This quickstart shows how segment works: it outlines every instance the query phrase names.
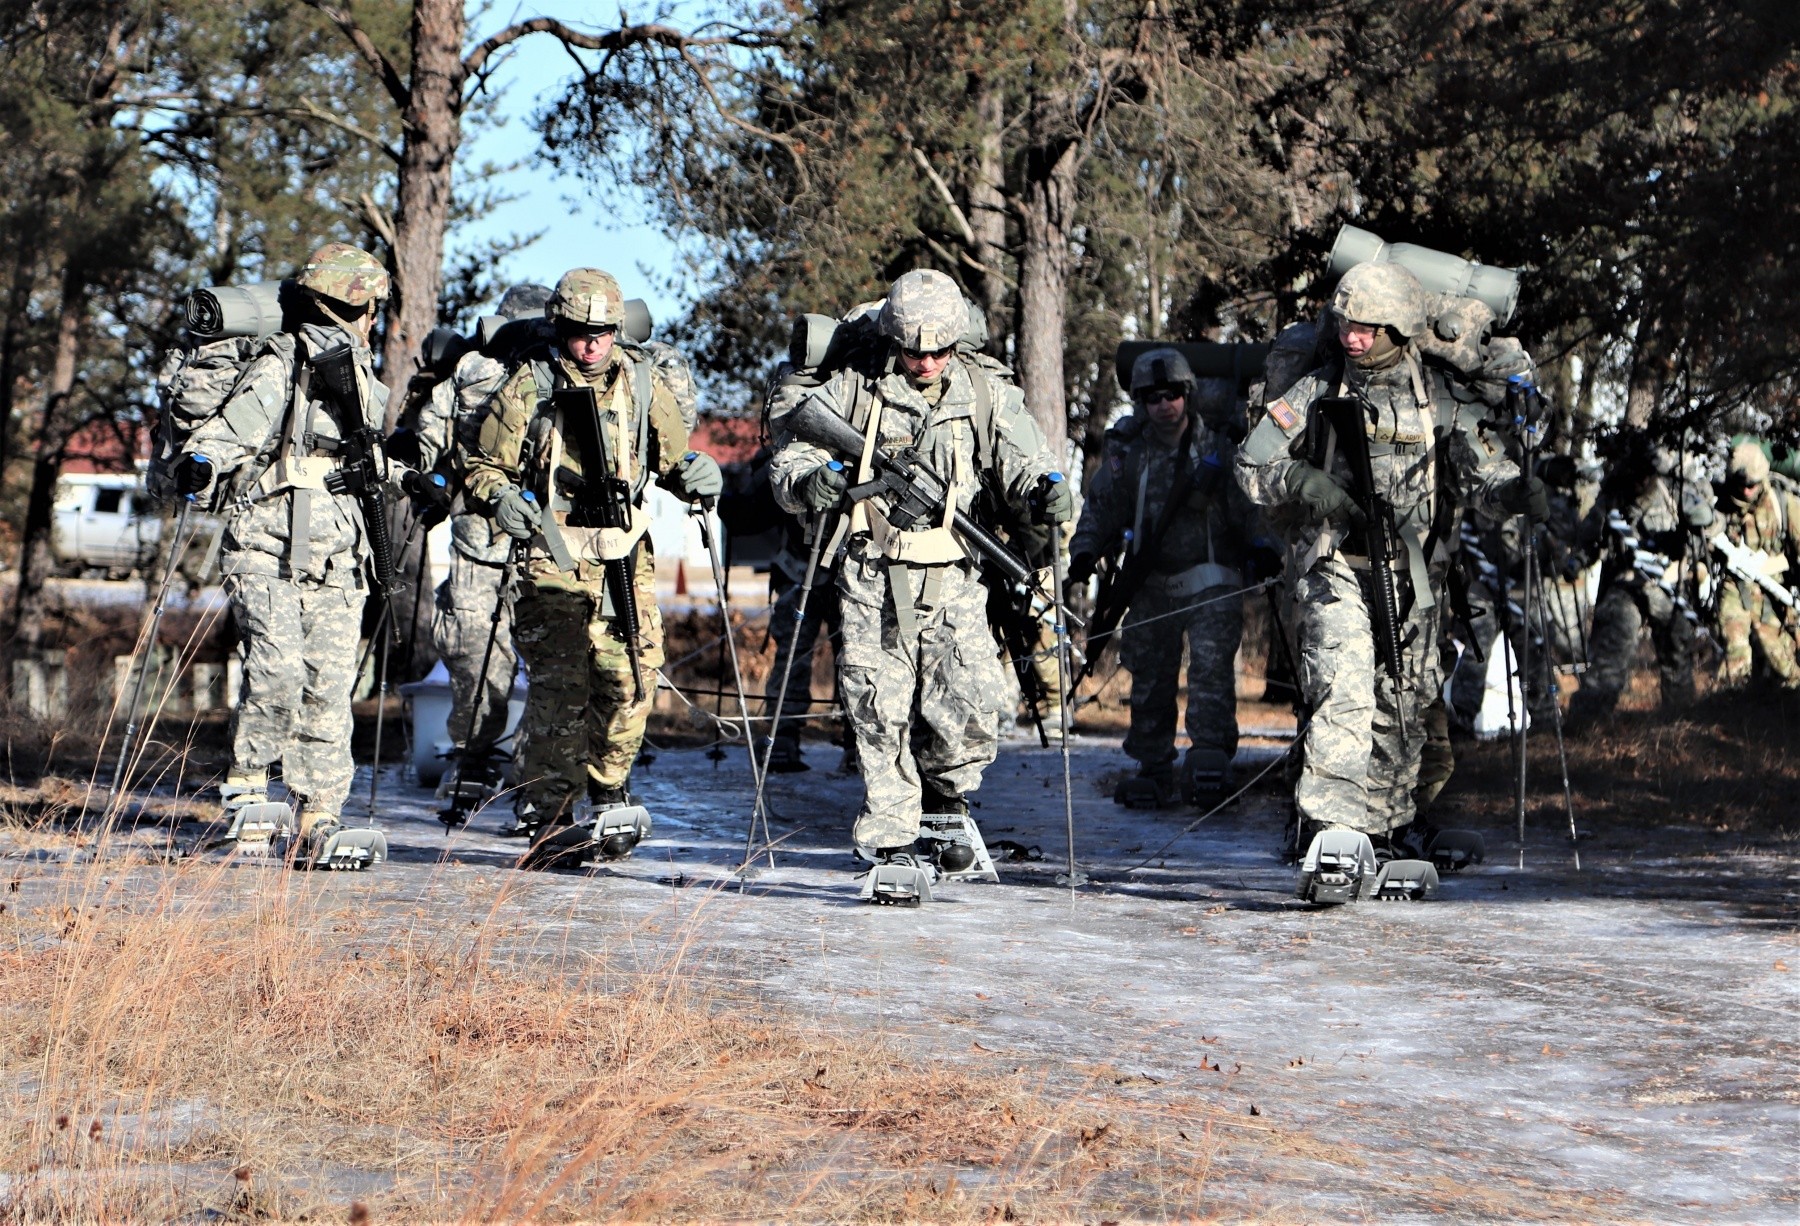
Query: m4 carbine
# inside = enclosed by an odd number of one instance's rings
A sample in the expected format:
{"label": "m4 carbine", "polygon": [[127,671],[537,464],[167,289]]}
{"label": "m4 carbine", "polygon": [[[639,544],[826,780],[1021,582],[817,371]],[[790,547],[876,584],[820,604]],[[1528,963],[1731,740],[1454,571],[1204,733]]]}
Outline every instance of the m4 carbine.
{"label": "m4 carbine", "polygon": [[1348,397],[1331,397],[1316,402],[1313,408],[1330,427],[1351,474],[1353,488],[1349,492],[1360,512],[1357,526],[1370,566],[1368,610],[1376,651],[1382,665],[1397,687],[1404,683],[1400,602],[1393,569],[1394,559],[1402,553],[1390,504],[1376,490],[1362,402]]}
{"label": "m4 carbine", "polygon": [[[1776,574],[1786,570],[1786,559],[1751,550],[1746,546],[1731,540],[1722,530],[1709,542],[1728,571],[1738,578],[1761,587],[1767,594],[1786,609],[1792,611],[1796,610],[1796,598],[1793,592],[1778,580]],[[1778,569],[1772,571],[1769,567],[1771,563],[1777,563]]]}
{"label": "m4 carbine", "polygon": [[[593,388],[561,388],[553,394],[553,406],[561,413],[565,439],[578,457],[583,475],[578,483],[565,473],[552,474],[552,479],[562,483],[571,504],[571,523],[585,527],[630,531],[633,519],[632,481],[619,471]],[[635,701],[641,702],[645,695],[635,573],[639,545],[635,540],[624,557],[602,560],[603,580],[632,669]]]}
{"label": "m4 carbine", "polygon": [[326,403],[332,408],[340,431],[342,449],[334,484],[336,490],[357,498],[370,544],[375,595],[383,601],[391,597],[396,570],[387,514],[385,487],[385,460],[379,448],[380,433],[367,423],[351,347],[342,344],[310,358],[310,368]]}

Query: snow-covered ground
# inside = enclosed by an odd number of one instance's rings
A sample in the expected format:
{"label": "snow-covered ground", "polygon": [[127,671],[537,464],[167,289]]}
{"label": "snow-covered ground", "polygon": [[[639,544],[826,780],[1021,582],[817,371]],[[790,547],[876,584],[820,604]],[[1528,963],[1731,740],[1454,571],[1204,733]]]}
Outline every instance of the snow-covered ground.
{"label": "snow-covered ground", "polygon": [[[1286,1217],[1415,1221],[1518,1219],[1791,1223],[1800,1218],[1800,1125],[1794,1068],[1800,1034],[1791,862],[1728,851],[1701,856],[1627,838],[1584,845],[1580,872],[1554,830],[1534,831],[1521,871],[1516,844],[1491,831],[1489,864],[1447,880],[1441,901],[1312,910],[1292,899],[1293,872],[1275,858],[1283,806],[1265,789],[1164,847],[1195,814],[1130,812],[1110,803],[1117,743],[1080,736],[1072,748],[1078,861],[1093,880],[1075,893],[1054,884],[1065,853],[1058,755],[1016,739],[991,770],[976,815],[990,844],[1008,840],[1045,858],[1000,864],[1001,884],[943,884],[933,905],[910,911],[861,904],[845,838],[861,785],[832,771],[836,750],[812,746],[813,771],[770,780],[778,866],[738,882],[751,790],[742,748],[715,762],[701,750],[665,750],[633,779],[656,815],[656,832],[630,860],[598,869],[531,875],[505,906],[541,918],[544,939],[659,962],[677,946],[724,993],[797,1011],[825,1025],[880,1032],[947,1060],[975,1048],[1005,1053],[1057,1085],[1105,1075],[1148,1103],[1163,1095],[1200,1098],[1298,1139],[1253,1170],[1220,1173],[1220,1199]],[[497,812],[446,838],[427,792],[404,784],[397,769],[384,773],[380,795],[394,860],[373,873],[334,877],[329,889],[452,912],[476,880],[511,872],[519,845],[496,838]],[[1252,769],[1278,751],[1247,750]]]}

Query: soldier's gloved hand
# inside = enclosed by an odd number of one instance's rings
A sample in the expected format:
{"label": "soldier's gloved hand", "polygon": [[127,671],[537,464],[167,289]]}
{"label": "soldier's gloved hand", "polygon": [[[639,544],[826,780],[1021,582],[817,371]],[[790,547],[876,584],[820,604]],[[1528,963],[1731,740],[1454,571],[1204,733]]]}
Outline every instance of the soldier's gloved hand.
{"label": "soldier's gloved hand", "polygon": [[1078,586],[1086,583],[1094,574],[1097,563],[1096,557],[1092,552],[1083,551],[1072,556],[1066,578],[1070,586]]}
{"label": "soldier's gloved hand", "polygon": [[206,456],[198,454],[187,454],[178,459],[171,472],[171,478],[177,495],[185,498],[197,495],[205,490],[212,484],[214,472],[211,462]]}
{"label": "soldier's gloved hand", "polygon": [[723,490],[723,475],[717,461],[708,454],[691,450],[682,459],[675,475],[681,488],[679,492],[690,501],[704,501],[716,499]]}
{"label": "soldier's gloved hand", "polygon": [[494,497],[494,518],[499,527],[509,536],[519,540],[528,540],[538,531],[542,521],[541,509],[532,495],[513,486],[506,486]]}
{"label": "soldier's gloved hand", "polygon": [[1498,492],[1499,504],[1510,514],[1526,514],[1532,524],[1545,524],[1549,518],[1548,490],[1543,481],[1536,477],[1521,476],[1506,483]]}
{"label": "soldier's gloved hand", "polygon": [[443,521],[448,515],[452,499],[445,478],[437,473],[425,474],[413,469],[407,469],[401,481],[402,489],[413,501],[415,513],[428,528]]}
{"label": "soldier's gloved hand", "polygon": [[1033,496],[1034,521],[1042,525],[1059,525],[1067,523],[1074,518],[1074,496],[1071,487],[1061,473],[1050,473],[1040,478]]}
{"label": "soldier's gloved hand", "polygon": [[1296,463],[1287,475],[1286,488],[1289,497],[1305,506],[1312,522],[1322,524],[1335,516],[1342,516],[1354,521],[1361,521],[1362,511],[1348,493],[1328,474],[1310,464]]}
{"label": "soldier's gloved hand", "polygon": [[831,461],[814,469],[802,479],[796,491],[797,498],[814,512],[827,511],[837,506],[848,488],[849,480],[842,464],[836,461]]}

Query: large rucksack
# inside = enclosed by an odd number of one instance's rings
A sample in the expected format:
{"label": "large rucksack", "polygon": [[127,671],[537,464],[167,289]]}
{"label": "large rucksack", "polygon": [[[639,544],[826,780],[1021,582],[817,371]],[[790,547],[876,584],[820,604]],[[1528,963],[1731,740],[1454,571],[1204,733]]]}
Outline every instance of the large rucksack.
{"label": "large rucksack", "polygon": [[175,495],[171,471],[195,429],[218,414],[248,365],[282,328],[288,282],[268,282],[239,287],[212,287],[193,292],[185,302],[186,323],[182,342],[168,352],[157,374],[158,409],[153,436],[153,449],[147,475],[147,491],[157,500],[172,501]]}

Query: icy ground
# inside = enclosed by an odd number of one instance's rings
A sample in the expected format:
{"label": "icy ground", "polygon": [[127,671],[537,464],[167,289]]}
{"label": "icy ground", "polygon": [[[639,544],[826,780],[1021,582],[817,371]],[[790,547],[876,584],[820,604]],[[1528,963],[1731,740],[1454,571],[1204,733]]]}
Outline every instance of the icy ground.
{"label": "icy ground", "polygon": [[[930,1059],[994,1051],[1057,1090],[1104,1080],[1139,1103],[1200,1098],[1281,1142],[1221,1166],[1211,1186],[1219,1212],[1269,1213],[1283,1220],[1792,1223],[1800,1219],[1800,1114],[1794,1074],[1800,1039],[1791,861],[1724,848],[1695,830],[1601,835],[1583,842],[1581,872],[1556,828],[1533,829],[1522,871],[1509,833],[1489,830],[1489,863],[1446,880],[1441,900],[1310,910],[1291,897],[1295,873],[1276,859],[1283,805],[1270,785],[1163,848],[1196,814],[1131,812],[1109,801],[1121,760],[1114,740],[1077,736],[1072,748],[1078,859],[1093,880],[1075,893],[1054,884],[1065,854],[1058,754],[1021,739],[1006,744],[977,801],[986,840],[1040,849],[1044,859],[1000,863],[1001,883],[940,885],[935,903],[910,911],[861,904],[845,839],[861,783],[834,771],[836,749],[809,746],[810,772],[770,779],[778,866],[737,884],[752,789],[742,748],[715,762],[701,749],[663,751],[632,783],[656,815],[656,832],[631,859],[598,869],[512,876],[520,845],[494,837],[503,815],[490,811],[447,838],[429,793],[384,770],[380,804],[394,859],[371,874],[335,874],[321,888],[415,914],[422,908],[464,921],[463,899],[509,878],[508,918],[536,917],[542,947],[610,949],[656,964],[676,951],[737,1003],[763,1001],[832,1027],[880,1033]],[[1279,752],[1267,742],[1239,758],[1253,770]]]}

